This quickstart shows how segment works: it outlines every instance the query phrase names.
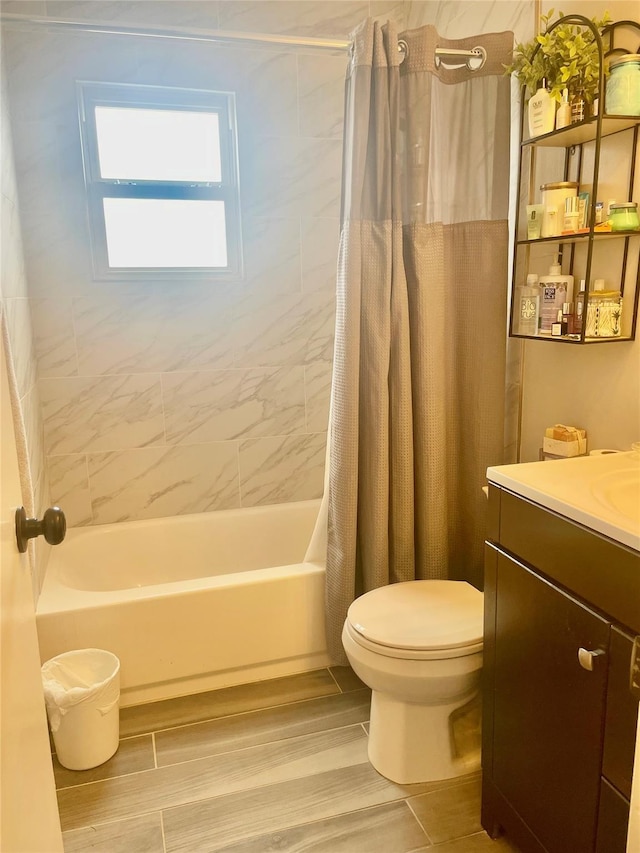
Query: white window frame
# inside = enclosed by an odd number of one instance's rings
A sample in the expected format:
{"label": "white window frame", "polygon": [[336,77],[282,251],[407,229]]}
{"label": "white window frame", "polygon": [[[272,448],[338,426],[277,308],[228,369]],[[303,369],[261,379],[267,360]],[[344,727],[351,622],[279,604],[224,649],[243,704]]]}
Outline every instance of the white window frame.
{"label": "white window frame", "polygon": [[[241,279],[243,273],[236,112],[234,93],[129,84],[77,81],[77,87],[84,175],[89,221],[94,280],[177,280],[201,279],[233,281]],[[95,113],[96,106],[126,107],[211,112],[218,113],[220,138],[221,182],[125,180],[104,179],[100,176]],[[225,203],[227,267],[109,267],[103,199],[108,197],[147,199],[221,200]]]}

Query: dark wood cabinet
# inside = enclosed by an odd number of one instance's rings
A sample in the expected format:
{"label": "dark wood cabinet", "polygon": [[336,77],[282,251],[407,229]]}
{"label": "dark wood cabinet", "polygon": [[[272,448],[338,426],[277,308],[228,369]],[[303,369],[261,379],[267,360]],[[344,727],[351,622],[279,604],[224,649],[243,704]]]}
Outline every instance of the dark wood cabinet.
{"label": "dark wood cabinet", "polygon": [[[618,612],[628,613],[630,589],[618,600],[617,583],[624,591],[624,576],[634,565],[640,579],[640,555],[504,490],[491,486],[491,528],[485,554],[485,631],[482,823],[493,838],[503,830],[526,853],[624,853],[625,847],[638,704],[630,692],[628,683],[633,633],[640,633],[640,624],[620,624]],[[597,600],[596,566],[592,556],[597,553],[605,599],[614,612],[603,611]],[[566,585],[566,578],[579,577],[580,595]],[[615,578],[616,557],[620,557],[623,579]],[[546,571],[530,561],[534,554]]]}

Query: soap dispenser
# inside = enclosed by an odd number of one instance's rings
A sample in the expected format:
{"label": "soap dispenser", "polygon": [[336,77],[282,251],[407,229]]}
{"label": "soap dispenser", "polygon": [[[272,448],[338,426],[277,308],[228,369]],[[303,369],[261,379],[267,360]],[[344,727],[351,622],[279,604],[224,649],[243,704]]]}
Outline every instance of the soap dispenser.
{"label": "soap dispenser", "polygon": [[573,275],[563,275],[559,255],[556,255],[550,268],[549,275],[540,277],[539,281],[540,293],[540,334],[550,335],[552,331],[552,325],[557,322],[558,312],[562,313],[564,303],[571,303],[573,296]]}

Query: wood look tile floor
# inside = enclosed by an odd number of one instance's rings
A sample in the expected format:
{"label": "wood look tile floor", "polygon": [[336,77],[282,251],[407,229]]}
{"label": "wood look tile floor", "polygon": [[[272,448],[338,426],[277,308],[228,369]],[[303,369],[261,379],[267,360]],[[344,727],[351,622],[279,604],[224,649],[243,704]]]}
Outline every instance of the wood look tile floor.
{"label": "wood look tile floor", "polygon": [[506,839],[490,840],[480,824],[480,774],[443,782],[403,786],[385,780],[367,762],[367,741],[370,693],[348,668],[333,668],[124,709],[121,713],[121,743],[115,756],[100,767],[81,772],[66,770],[54,761],[65,853],[212,853],[217,850],[232,853],[411,853],[518,853]]}

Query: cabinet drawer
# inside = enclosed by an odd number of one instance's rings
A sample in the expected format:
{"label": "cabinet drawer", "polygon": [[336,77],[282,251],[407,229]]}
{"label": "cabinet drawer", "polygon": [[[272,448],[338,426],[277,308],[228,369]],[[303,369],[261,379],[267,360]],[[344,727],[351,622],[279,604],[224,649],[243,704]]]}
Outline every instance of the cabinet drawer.
{"label": "cabinet drawer", "polygon": [[640,634],[640,610],[637,603],[640,599],[640,554],[587,529],[567,519],[502,489],[500,497],[500,522],[499,545],[571,591],[571,593],[593,605],[617,622]]}
{"label": "cabinet drawer", "polygon": [[607,695],[603,766],[603,774],[625,797],[630,798],[638,711],[638,702],[632,695],[629,688],[630,663],[633,643],[631,638],[615,628],[611,631],[610,646],[609,673]]}

